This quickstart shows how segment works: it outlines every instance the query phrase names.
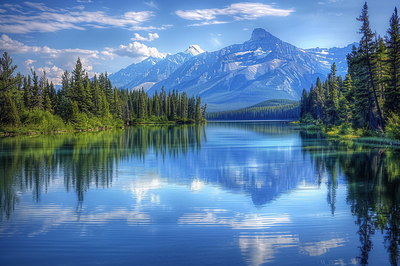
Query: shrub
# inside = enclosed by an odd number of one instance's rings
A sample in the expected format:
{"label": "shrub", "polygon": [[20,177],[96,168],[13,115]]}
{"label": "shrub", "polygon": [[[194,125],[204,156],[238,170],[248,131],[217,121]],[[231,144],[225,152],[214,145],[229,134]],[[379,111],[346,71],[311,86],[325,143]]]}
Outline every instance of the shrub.
{"label": "shrub", "polygon": [[23,118],[23,122],[29,130],[32,130],[42,132],[51,132],[65,129],[67,127],[66,126],[61,117],[52,114],[48,111],[38,110],[40,109],[33,109],[35,110],[25,112],[22,117]]}
{"label": "shrub", "polygon": [[339,130],[339,134],[345,135],[353,133],[352,132],[352,128],[350,124],[344,123],[346,124],[341,125],[340,129]]}
{"label": "shrub", "polygon": [[399,115],[392,113],[391,114],[388,118],[388,122],[386,128],[386,132],[388,137],[396,139],[400,139],[400,119]]}
{"label": "shrub", "polygon": [[322,131],[322,127],[318,125],[311,125],[306,128],[308,131]]}

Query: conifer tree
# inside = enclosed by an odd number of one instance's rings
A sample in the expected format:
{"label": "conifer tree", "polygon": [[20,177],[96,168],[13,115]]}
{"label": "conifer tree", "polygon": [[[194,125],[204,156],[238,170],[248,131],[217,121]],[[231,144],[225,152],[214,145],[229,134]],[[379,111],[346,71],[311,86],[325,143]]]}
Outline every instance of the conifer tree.
{"label": "conifer tree", "polygon": [[31,83],[30,77],[29,75],[26,77],[24,77],[23,87],[24,91],[24,96],[23,94],[24,99],[24,103],[25,109],[29,110],[31,107]]}
{"label": "conifer tree", "polygon": [[[360,43],[363,55],[365,56],[365,64],[367,67],[367,73],[368,79],[366,88],[368,92],[369,104],[370,126],[375,127],[375,121],[372,106],[374,103],[376,108],[377,112],[378,125],[383,131],[384,127],[381,111],[377,97],[376,92],[372,70],[372,64],[371,55],[373,52],[373,42],[375,35],[372,31],[370,27],[368,8],[367,2],[365,2],[360,17],[356,19],[362,23],[359,33],[363,35],[362,36]],[[371,99],[370,92],[370,87],[372,88],[373,100]]]}
{"label": "conifer tree", "polygon": [[384,107],[386,115],[392,112],[399,113],[400,111],[400,22],[397,11],[397,7],[396,7],[393,14],[390,19],[390,26],[387,32],[386,42],[387,48],[387,54],[388,58],[387,63],[387,72],[388,76],[387,83],[387,87],[385,93],[385,105]]}
{"label": "conifer tree", "polygon": [[42,93],[39,85],[38,76],[37,76],[35,71],[32,71],[32,78],[33,82],[32,93],[31,104],[32,102],[32,108],[35,108],[42,109]]}

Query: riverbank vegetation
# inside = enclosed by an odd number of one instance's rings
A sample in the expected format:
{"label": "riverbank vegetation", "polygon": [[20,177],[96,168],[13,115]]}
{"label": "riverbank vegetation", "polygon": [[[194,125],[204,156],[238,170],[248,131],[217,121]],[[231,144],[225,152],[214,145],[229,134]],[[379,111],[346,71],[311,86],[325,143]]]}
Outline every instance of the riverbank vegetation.
{"label": "riverbank vegetation", "polygon": [[63,131],[104,129],[124,126],[125,125],[149,123],[153,124],[194,123],[205,123],[206,105],[201,106],[201,97],[188,96],[185,92],[180,94],[176,90],[167,93],[162,87],[160,92],[150,96],[143,90],[134,90],[113,88],[107,74],[96,75],[90,80],[87,73],[83,68],[79,57],[72,72],[64,71],[62,78],[62,87],[56,91],[54,84],[47,79],[45,71],[40,78],[35,71],[31,69],[32,75],[23,76],[19,73],[14,75],[17,66],[12,66],[12,60],[6,51],[0,59],[0,133],[7,135],[14,134],[31,134]]}
{"label": "riverbank vegetation", "polygon": [[303,90],[301,101],[300,116],[300,122],[307,124],[310,130],[322,130],[329,136],[344,136],[348,138],[361,137],[373,137],[390,144],[395,139],[400,139],[400,24],[396,7],[389,21],[389,28],[385,37],[381,37],[372,31],[370,27],[367,2],[366,2],[358,19],[362,25],[360,29],[361,39],[358,47],[354,46],[351,53],[347,55],[348,67],[348,73],[344,79],[336,74],[336,67],[335,63],[331,66],[331,71],[326,80],[322,81],[318,78],[309,91]]}

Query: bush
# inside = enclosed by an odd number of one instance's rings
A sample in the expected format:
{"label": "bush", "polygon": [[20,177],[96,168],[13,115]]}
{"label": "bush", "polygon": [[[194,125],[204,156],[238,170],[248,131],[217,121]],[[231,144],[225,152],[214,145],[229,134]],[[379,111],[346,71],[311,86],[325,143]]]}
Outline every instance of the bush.
{"label": "bush", "polygon": [[340,129],[339,130],[339,134],[345,135],[353,133],[352,132],[352,128],[350,124],[344,123],[346,124],[341,125]]}
{"label": "bush", "polygon": [[33,109],[35,110],[25,112],[22,117],[23,122],[28,129],[41,132],[52,132],[62,130],[67,128],[61,117],[52,114],[48,111],[38,110],[40,109]]}
{"label": "bush", "polygon": [[302,123],[311,124],[309,123],[314,123],[314,119],[310,113],[307,113],[306,116],[305,116],[301,118],[300,117],[300,122]]}
{"label": "bush", "polygon": [[308,131],[322,131],[322,127],[318,125],[311,125],[306,128]]}
{"label": "bush", "polygon": [[400,119],[399,115],[392,113],[391,114],[388,118],[388,122],[386,128],[386,132],[388,137],[396,139],[400,139]]}

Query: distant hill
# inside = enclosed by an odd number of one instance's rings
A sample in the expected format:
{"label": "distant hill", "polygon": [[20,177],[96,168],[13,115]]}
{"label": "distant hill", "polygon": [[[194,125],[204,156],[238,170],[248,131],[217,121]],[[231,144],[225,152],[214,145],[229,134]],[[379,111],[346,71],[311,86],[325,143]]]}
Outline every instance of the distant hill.
{"label": "distant hill", "polygon": [[246,108],[236,110],[217,112],[207,113],[207,119],[212,120],[265,120],[272,119],[270,120],[283,119],[294,119],[296,120],[300,118],[300,102],[291,100],[281,99],[276,99],[272,100],[268,100]]}
{"label": "distant hill", "polygon": [[269,107],[287,105],[295,105],[299,104],[299,102],[294,100],[280,99],[273,99],[275,100],[270,100],[264,101],[262,102],[249,107],[247,108],[264,107]]}

